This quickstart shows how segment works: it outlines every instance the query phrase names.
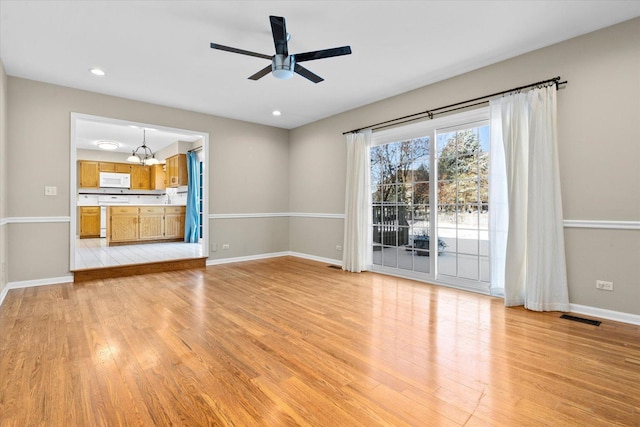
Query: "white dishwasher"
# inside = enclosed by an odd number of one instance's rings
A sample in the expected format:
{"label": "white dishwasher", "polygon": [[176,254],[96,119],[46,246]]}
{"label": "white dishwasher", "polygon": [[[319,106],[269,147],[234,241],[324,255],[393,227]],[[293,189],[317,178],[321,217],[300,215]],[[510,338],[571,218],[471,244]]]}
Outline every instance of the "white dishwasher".
{"label": "white dishwasher", "polygon": [[98,196],[98,203],[100,207],[100,238],[106,238],[107,218],[107,205],[118,205],[129,204],[129,200],[128,196],[108,195],[103,196]]}

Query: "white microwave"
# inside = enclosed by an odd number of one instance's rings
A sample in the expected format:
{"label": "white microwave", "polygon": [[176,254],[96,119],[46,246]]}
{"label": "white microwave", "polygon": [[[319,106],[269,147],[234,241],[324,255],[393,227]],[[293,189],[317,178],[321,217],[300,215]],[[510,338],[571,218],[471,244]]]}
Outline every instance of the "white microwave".
{"label": "white microwave", "polygon": [[124,173],[100,172],[99,177],[100,183],[100,187],[109,188],[130,188],[130,174]]}

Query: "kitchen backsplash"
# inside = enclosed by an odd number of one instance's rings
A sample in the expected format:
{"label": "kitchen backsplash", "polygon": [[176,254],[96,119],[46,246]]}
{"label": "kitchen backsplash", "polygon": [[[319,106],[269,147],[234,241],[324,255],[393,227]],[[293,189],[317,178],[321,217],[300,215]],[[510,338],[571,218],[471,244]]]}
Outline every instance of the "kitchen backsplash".
{"label": "kitchen backsplash", "polygon": [[[124,197],[128,199],[128,203],[136,205],[153,204],[186,205],[186,193],[172,194],[168,193],[169,194],[156,196],[152,195],[119,195],[120,197]],[[99,204],[98,199],[99,195],[93,194],[78,194],[77,205],[80,206],[98,206]]]}

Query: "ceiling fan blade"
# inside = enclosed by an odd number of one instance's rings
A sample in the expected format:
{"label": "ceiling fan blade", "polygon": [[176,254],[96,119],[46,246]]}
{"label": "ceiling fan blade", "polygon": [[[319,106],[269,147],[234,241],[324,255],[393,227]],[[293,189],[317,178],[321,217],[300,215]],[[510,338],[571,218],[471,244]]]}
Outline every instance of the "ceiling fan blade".
{"label": "ceiling fan blade", "polygon": [[295,64],[294,71],[300,75],[315,83],[318,83],[323,81],[324,79],[298,64]]}
{"label": "ceiling fan blade", "polygon": [[344,46],[335,48],[316,51],[295,54],[295,58],[296,62],[300,62],[320,59],[332,57],[337,56],[348,55],[352,53],[350,46]]}
{"label": "ceiling fan blade", "polygon": [[288,56],[288,51],[287,36],[285,18],[276,16],[270,16],[270,21],[272,29],[272,33],[274,41],[276,53],[281,55]]}
{"label": "ceiling fan blade", "polygon": [[271,60],[272,57],[267,55],[235,48],[222,45],[213,43],[210,43],[210,47],[213,49],[221,50],[229,52],[234,53],[257,57],[266,59]]}
{"label": "ceiling fan blade", "polygon": [[272,71],[272,65],[268,65],[268,66],[264,68],[248,78],[249,79],[253,80],[257,80],[263,77],[268,74]]}

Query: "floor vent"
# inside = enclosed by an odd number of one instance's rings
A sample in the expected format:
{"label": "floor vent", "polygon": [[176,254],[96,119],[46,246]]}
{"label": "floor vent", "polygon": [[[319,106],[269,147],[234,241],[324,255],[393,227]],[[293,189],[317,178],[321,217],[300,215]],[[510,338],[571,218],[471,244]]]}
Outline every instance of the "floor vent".
{"label": "floor vent", "polygon": [[328,267],[330,268],[342,270],[342,267],[341,266],[333,265],[329,265]]}
{"label": "floor vent", "polygon": [[560,316],[561,318],[579,322],[588,324],[596,326],[599,326],[601,323],[601,321],[594,320],[573,316],[564,314]]}

